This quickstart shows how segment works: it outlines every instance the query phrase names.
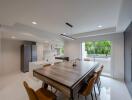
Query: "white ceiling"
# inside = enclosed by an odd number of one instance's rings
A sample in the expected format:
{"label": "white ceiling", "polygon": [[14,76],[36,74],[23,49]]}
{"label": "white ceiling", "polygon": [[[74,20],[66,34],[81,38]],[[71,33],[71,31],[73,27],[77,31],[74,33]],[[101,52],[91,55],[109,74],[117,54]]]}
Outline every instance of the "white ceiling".
{"label": "white ceiling", "polygon": [[[70,33],[74,34],[92,31],[94,31],[100,29],[96,26],[101,25],[103,25],[102,29],[114,27],[116,27],[118,19],[119,12],[120,10],[121,0],[0,0],[0,24],[13,26],[13,28],[16,23],[22,24],[26,26],[29,26],[52,33],[58,34],[65,33]],[[65,26],[65,22],[68,22],[75,26],[72,30]],[[33,25],[31,21],[35,21],[39,24]]]}

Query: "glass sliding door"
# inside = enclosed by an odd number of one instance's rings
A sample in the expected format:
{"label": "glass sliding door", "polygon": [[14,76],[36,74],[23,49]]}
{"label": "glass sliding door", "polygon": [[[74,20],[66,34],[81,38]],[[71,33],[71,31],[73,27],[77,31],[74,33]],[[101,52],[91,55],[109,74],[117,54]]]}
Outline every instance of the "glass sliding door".
{"label": "glass sliding door", "polygon": [[111,76],[111,49],[112,45],[111,41],[103,40],[105,41],[87,41],[82,43],[82,59],[86,60],[87,61],[96,61],[103,64],[105,68],[104,67],[103,73],[104,75]]}

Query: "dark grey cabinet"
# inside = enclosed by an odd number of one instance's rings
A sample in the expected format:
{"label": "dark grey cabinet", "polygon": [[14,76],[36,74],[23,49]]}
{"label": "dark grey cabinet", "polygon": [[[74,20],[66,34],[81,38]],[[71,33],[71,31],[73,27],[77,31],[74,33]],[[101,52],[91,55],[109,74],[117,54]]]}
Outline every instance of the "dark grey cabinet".
{"label": "dark grey cabinet", "polygon": [[21,71],[25,73],[25,72],[29,72],[29,62],[37,61],[37,54],[36,45],[27,44],[23,44],[22,46],[21,44]]}
{"label": "dark grey cabinet", "polygon": [[29,70],[29,63],[31,60],[31,45],[22,45],[21,48],[21,71],[24,72],[28,72]]}
{"label": "dark grey cabinet", "polygon": [[124,51],[125,56],[124,54],[125,57],[124,62],[125,60],[124,73],[125,82],[132,97],[132,23],[131,23],[124,33],[124,42],[125,46],[124,49],[125,53]]}
{"label": "dark grey cabinet", "polygon": [[31,50],[32,48],[31,53],[31,60],[32,62],[37,61],[37,46],[36,45],[32,45]]}

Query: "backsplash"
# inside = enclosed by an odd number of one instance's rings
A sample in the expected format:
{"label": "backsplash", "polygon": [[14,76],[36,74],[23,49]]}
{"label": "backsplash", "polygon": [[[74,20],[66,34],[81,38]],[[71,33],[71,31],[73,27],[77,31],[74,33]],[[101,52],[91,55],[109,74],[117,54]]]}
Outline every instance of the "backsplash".
{"label": "backsplash", "polygon": [[50,63],[54,63],[55,59],[55,56],[59,56],[61,55],[57,55],[57,49],[55,48],[59,48],[63,47],[63,42],[62,44],[58,44],[44,43],[37,43],[37,61],[44,61]]}

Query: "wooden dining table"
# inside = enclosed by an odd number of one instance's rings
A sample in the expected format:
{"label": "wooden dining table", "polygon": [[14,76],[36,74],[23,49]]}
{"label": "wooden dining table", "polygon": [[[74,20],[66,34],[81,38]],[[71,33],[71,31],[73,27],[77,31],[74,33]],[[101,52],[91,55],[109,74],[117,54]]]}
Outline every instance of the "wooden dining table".
{"label": "wooden dining table", "polygon": [[78,92],[81,88],[82,87],[84,82],[88,80],[91,75],[92,75],[94,71],[99,65],[99,63],[98,62],[88,61],[76,61],[76,66],[73,66],[73,62],[71,61],[67,61],[69,62],[63,62],[59,63],[46,67],[35,69],[33,72],[33,76],[41,80],[45,83],[50,85],[56,89],[60,91],[70,99],[68,100],[75,100],[75,99],[77,96]]}

